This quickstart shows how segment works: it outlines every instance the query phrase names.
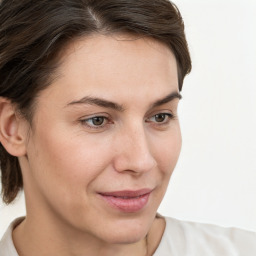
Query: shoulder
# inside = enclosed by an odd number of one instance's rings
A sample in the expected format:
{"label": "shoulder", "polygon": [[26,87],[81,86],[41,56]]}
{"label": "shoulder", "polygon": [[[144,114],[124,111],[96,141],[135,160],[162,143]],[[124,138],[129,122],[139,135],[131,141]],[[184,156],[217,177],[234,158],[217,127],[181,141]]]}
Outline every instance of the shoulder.
{"label": "shoulder", "polygon": [[21,217],[16,219],[11,223],[3,236],[0,241],[0,248],[1,256],[18,256],[18,254],[14,246],[12,238],[12,232],[16,225],[17,226],[24,218],[25,217]]}
{"label": "shoulder", "polygon": [[176,219],[167,217],[165,219],[166,223],[166,227],[159,246],[154,255],[155,256],[166,256],[171,254],[176,255],[180,255],[201,256],[210,255],[235,256],[239,255],[246,256],[256,255],[256,233],[235,228],[227,228],[219,227],[214,225],[197,223],[185,221],[181,221]]}

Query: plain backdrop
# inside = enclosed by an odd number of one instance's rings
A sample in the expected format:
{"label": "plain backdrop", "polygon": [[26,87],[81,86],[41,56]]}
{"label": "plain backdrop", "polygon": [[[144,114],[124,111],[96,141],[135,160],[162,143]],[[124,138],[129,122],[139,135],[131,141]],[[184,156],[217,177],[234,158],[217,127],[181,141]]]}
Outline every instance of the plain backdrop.
{"label": "plain backdrop", "polygon": [[[175,2],[182,13],[185,23],[187,37],[193,62],[193,69],[191,74],[186,78],[182,92],[183,98],[180,104],[179,113],[183,137],[183,146],[179,161],[173,175],[166,195],[160,207],[159,212],[164,215],[186,220],[217,224],[223,226],[233,226],[256,231],[256,109],[256,0],[176,0]],[[0,238],[13,218],[25,214],[24,197],[22,193],[13,205],[5,206],[0,202]]]}

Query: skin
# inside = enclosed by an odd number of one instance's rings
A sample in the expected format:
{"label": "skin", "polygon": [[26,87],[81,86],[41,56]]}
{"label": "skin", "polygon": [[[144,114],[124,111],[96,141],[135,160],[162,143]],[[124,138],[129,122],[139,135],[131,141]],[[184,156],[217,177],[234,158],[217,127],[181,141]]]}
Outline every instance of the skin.
{"label": "skin", "polygon": [[[58,76],[48,88],[41,92],[37,100],[32,127],[22,118],[17,118],[16,124],[10,128],[10,135],[15,134],[15,127],[18,131],[23,150],[19,155],[24,184],[27,212],[26,219],[13,231],[13,239],[19,255],[51,255],[88,255],[92,256],[101,255],[105,256],[112,255],[152,255],[159,243],[164,230],[164,220],[154,217],[167,188],[168,183],[179,156],[181,145],[181,135],[177,115],[178,97],[178,81],[176,59],[167,46],[149,38],[135,39],[128,35],[111,36],[95,35],[77,40],[68,46],[62,54],[61,63],[57,71]],[[126,190],[137,190],[144,188],[152,189],[147,205],[140,211],[133,213],[125,213],[111,207],[99,196],[99,192]],[[102,105],[95,98],[114,103]],[[97,120],[96,125],[91,118],[96,116],[105,117]],[[175,95],[162,102],[169,94]],[[160,117],[155,115],[165,113]]]}

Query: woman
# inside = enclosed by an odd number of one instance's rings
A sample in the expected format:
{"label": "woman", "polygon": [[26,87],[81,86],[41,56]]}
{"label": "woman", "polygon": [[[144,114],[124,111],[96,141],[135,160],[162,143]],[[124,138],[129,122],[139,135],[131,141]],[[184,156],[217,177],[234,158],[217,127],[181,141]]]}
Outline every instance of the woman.
{"label": "woman", "polygon": [[178,158],[181,146],[181,138],[177,112],[184,76],[190,72],[191,63],[184,32],[183,22],[177,8],[167,0],[108,0],[43,0],[39,1],[25,0],[5,1],[0,4],[0,118],[1,162],[3,200],[7,203],[12,202],[22,187],[25,192],[27,216],[13,221],[0,243],[1,256],[60,255],[135,255],[238,255],[250,255],[256,249],[252,242],[256,237],[250,232],[226,229],[199,224],[187,223],[159,216],[157,211]]}

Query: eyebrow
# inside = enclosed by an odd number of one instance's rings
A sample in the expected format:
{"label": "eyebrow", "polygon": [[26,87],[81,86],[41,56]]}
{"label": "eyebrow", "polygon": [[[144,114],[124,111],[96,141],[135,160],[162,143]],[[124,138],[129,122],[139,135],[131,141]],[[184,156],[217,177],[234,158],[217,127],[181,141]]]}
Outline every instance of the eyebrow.
{"label": "eyebrow", "polygon": [[110,108],[116,110],[120,112],[122,112],[124,111],[124,107],[121,105],[104,99],[93,97],[87,96],[77,101],[73,101],[67,104],[69,105],[67,106],[72,105],[81,104],[85,104],[94,105],[106,108]]}
{"label": "eyebrow", "polygon": [[[86,96],[79,100],[68,103],[67,106],[79,104],[85,104],[94,105],[106,108],[109,108],[117,111],[122,112],[125,110],[123,106],[117,103],[112,102],[101,98]],[[180,93],[178,92],[173,92],[171,93],[162,99],[160,99],[153,103],[150,108],[152,108],[160,106],[174,100],[175,99],[181,99],[182,97]]]}
{"label": "eyebrow", "polygon": [[172,101],[175,99],[180,99],[178,100],[182,99],[182,97],[180,93],[175,91],[176,92],[173,92],[168,95],[162,99],[158,100],[152,104],[151,108],[154,108],[162,105]]}

